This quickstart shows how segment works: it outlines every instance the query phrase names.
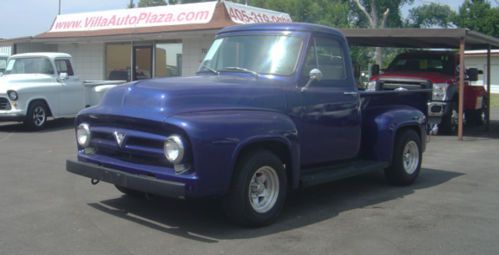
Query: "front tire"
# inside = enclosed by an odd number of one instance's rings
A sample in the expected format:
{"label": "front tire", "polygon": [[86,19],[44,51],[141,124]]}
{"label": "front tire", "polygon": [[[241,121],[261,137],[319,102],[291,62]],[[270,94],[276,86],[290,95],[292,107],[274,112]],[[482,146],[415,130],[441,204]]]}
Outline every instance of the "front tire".
{"label": "front tire", "polygon": [[275,221],[281,212],[284,205],[287,193],[287,179],[285,170],[282,162],[277,156],[270,152],[262,150],[252,152],[244,156],[237,165],[235,175],[231,184],[231,190],[225,200],[225,212],[232,220],[241,225],[254,227],[268,225]]}
{"label": "front tire", "polygon": [[421,141],[420,136],[413,130],[403,130],[397,137],[394,148],[392,163],[390,167],[385,170],[385,175],[390,184],[401,186],[410,185],[415,181],[419,174],[422,160]]}
{"label": "front tire", "polygon": [[49,112],[47,107],[45,103],[40,101],[35,101],[29,105],[28,111],[24,121],[24,125],[29,129],[34,130],[39,130],[43,129],[46,125],[48,114]]}

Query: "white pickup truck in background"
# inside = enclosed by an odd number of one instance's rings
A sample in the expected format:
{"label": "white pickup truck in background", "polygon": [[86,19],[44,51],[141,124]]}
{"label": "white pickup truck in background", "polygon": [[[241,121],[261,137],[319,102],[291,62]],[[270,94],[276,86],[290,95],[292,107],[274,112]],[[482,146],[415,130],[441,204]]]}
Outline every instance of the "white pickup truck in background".
{"label": "white pickup truck in background", "polygon": [[0,74],[1,76],[4,72],[7,64],[8,55],[1,53],[0,54]]}
{"label": "white pickup truck in background", "polygon": [[127,81],[80,81],[74,71],[70,55],[63,53],[26,53],[11,56],[8,60],[3,74],[0,78],[0,121],[14,121],[23,122],[28,128],[36,130],[44,128],[48,117],[59,118],[73,117],[82,109],[97,104],[108,89]]}

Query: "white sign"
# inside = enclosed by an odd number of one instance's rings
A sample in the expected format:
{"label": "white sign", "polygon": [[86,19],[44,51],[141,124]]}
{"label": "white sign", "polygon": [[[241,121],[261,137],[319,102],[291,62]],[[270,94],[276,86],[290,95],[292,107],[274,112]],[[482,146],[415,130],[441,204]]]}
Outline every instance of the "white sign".
{"label": "white sign", "polygon": [[281,23],[292,22],[291,18],[289,14],[260,8],[226,1],[224,3],[230,17],[232,21],[239,24],[262,23]]}
{"label": "white sign", "polygon": [[154,7],[126,9],[118,10],[84,13],[58,15],[50,31],[48,32],[62,32],[89,31],[111,29],[119,29],[145,27],[181,25],[192,24],[205,24],[211,21],[214,13],[217,2],[205,2],[201,3],[173,5]]}

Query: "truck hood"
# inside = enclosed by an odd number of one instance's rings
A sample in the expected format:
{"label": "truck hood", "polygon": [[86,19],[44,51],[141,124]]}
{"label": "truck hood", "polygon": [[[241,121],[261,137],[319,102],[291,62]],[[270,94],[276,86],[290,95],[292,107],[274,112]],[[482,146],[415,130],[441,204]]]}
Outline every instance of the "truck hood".
{"label": "truck hood", "polygon": [[38,86],[40,82],[41,83],[45,83],[54,82],[55,80],[52,75],[42,74],[12,74],[8,75],[0,76],[0,93],[6,93],[7,90],[18,90],[26,88]]}
{"label": "truck hood", "polygon": [[95,114],[102,114],[121,115],[142,118],[155,119],[161,117],[168,117],[176,114],[205,111],[224,110],[283,110],[285,106],[285,95],[277,90],[283,82],[262,78],[243,78],[230,75],[222,75],[220,76],[200,76],[158,79],[140,81],[113,88],[107,92],[100,105],[88,110]]}
{"label": "truck hood", "polygon": [[454,77],[450,75],[446,74],[439,73],[433,72],[415,72],[405,71],[402,71],[398,72],[385,72],[382,74],[377,75],[372,77],[371,80],[376,80],[384,78],[404,78],[417,79],[421,80],[421,79],[433,81],[431,82],[435,83],[442,83],[446,82],[450,80],[454,80]]}

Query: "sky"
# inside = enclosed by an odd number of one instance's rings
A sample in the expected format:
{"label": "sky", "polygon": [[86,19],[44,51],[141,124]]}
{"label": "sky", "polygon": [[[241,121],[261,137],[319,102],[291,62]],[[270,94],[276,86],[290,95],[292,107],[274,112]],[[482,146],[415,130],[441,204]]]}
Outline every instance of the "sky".
{"label": "sky", "polygon": [[[0,27],[0,38],[13,38],[36,35],[49,30],[58,12],[58,0],[0,0],[1,14],[3,21]],[[62,0],[62,14],[97,11],[117,9],[123,9],[129,4],[130,0]],[[458,7],[464,0],[415,0],[413,6],[406,6],[401,10],[405,17],[411,7],[431,2],[435,2],[443,4],[447,4],[456,11]],[[491,0],[492,6],[497,6],[499,1],[497,0]]]}

